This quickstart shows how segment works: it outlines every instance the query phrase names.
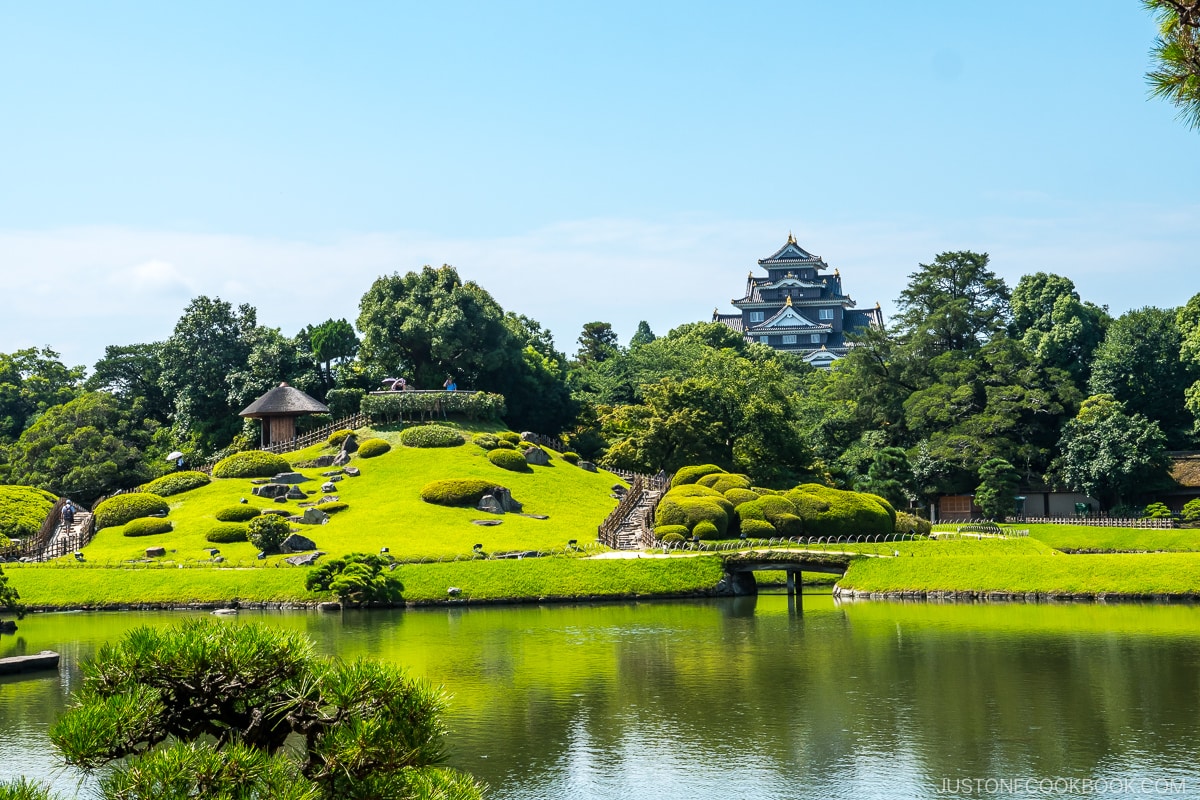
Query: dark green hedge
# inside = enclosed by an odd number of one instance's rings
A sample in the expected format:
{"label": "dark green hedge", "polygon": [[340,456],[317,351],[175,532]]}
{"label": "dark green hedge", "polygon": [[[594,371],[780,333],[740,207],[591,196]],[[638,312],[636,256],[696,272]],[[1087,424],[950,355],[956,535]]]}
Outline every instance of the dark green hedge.
{"label": "dark green hedge", "polygon": [[494,434],[488,433],[480,433],[473,436],[472,442],[485,450],[494,450],[498,445],[498,439]]}
{"label": "dark green hedge", "polygon": [[742,518],[740,521],[740,529],[741,533],[749,538],[771,538],[777,536],[778,532],[772,524],[764,519],[754,519]]}
{"label": "dark green hedge", "polygon": [[409,447],[424,448],[447,447],[461,446],[465,443],[463,436],[458,430],[440,425],[429,425],[407,428],[400,433],[400,441],[402,445]]}
{"label": "dark green hedge", "polygon": [[523,454],[513,449],[506,449],[498,448],[488,452],[487,457],[490,462],[504,469],[516,472],[531,472],[532,470],[525,458]]}
{"label": "dark green hedge", "polygon": [[290,524],[287,519],[276,515],[261,515],[249,521],[247,533],[248,540],[261,551],[267,553],[277,552],[282,541],[290,534]]}
{"label": "dark green hedge", "polygon": [[580,457],[576,452],[567,451],[562,454],[562,459],[566,462],[573,465],[578,464]]}
{"label": "dark green hedge", "polygon": [[388,422],[412,417],[418,414],[425,416],[439,415],[443,413],[461,415],[470,419],[499,420],[505,413],[505,401],[503,395],[481,392],[426,392],[399,391],[367,394],[362,400],[361,410],[376,422]]}
{"label": "dark green hedge", "polygon": [[426,502],[442,505],[453,506],[475,506],[485,494],[489,493],[499,485],[494,482],[482,479],[449,479],[430,482],[421,489],[420,496]]}
{"label": "dark green hedge", "polygon": [[[667,492],[661,500],[656,510],[655,523],[656,528],[665,525],[684,525],[691,533],[700,521],[710,521],[718,531],[714,538],[724,537],[729,530],[733,509],[731,503],[718,493],[705,487],[685,485]],[[695,494],[696,489],[710,494]]]}
{"label": "dark green hedge", "polygon": [[136,537],[161,534],[171,532],[173,528],[172,523],[166,519],[154,517],[146,517],[133,520],[126,524],[123,531],[123,535],[129,537]]}
{"label": "dark green hedge", "polygon": [[713,473],[701,477],[695,482],[699,485],[714,489],[720,493],[724,493],[732,489],[740,489],[749,490],[751,482],[746,475],[726,473],[721,473]]}
{"label": "dark green hedge", "polygon": [[183,471],[162,476],[140,487],[141,491],[165,497],[182,493],[211,483],[211,477],[205,473],[194,471]]}
{"label": "dark green hedge", "polygon": [[99,504],[93,511],[97,529],[123,525],[135,519],[168,513],[170,507],[160,496],[147,493],[129,493],[110,498]]}
{"label": "dark green hedge", "polygon": [[736,507],[744,503],[754,501],[758,499],[760,495],[752,490],[733,488],[723,492],[724,496]]}
{"label": "dark green hedge", "polygon": [[360,442],[357,452],[357,455],[362,458],[371,458],[381,455],[390,451],[391,447],[390,443],[381,438],[369,438]]}
{"label": "dark green hedge", "polygon": [[243,451],[231,455],[218,462],[213,469],[213,478],[244,478],[271,477],[279,473],[291,471],[291,466],[282,456],[262,451]]}
{"label": "dark green hedge", "polygon": [[326,396],[325,402],[330,411],[331,416],[335,419],[351,416],[359,412],[364,398],[366,394],[364,390],[356,388],[341,388],[330,390]]}
{"label": "dark green hedge", "polygon": [[221,544],[248,541],[248,525],[230,522],[216,525],[209,529],[205,537],[208,542]]}
{"label": "dark green hedge", "polygon": [[215,516],[218,521],[225,522],[247,522],[262,513],[260,509],[246,504],[240,504],[223,508],[217,511]]}
{"label": "dark green hedge", "polygon": [[334,501],[333,502],[318,504],[316,508],[328,514],[333,514],[346,509],[350,506],[347,501]]}
{"label": "dark green hedge", "polygon": [[839,490],[817,484],[804,484],[786,493],[786,497],[796,506],[797,512],[805,521],[805,536],[861,536],[892,533],[895,526],[891,515],[874,497],[859,493]]}

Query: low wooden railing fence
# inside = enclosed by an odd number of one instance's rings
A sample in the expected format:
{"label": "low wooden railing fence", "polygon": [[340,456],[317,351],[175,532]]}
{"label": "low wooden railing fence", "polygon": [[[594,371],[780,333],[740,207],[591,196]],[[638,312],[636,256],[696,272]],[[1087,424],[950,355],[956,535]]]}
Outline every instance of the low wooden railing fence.
{"label": "low wooden railing fence", "polygon": [[598,527],[598,540],[604,545],[614,549],[618,549],[618,532],[621,525],[626,518],[639,504],[646,486],[643,476],[636,476],[631,482],[630,488],[620,500],[617,506]]}

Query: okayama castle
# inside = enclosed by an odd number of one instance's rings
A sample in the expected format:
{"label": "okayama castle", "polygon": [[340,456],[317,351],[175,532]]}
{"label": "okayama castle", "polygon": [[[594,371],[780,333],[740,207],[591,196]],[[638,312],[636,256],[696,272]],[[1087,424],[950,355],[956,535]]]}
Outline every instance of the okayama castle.
{"label": "okayama castle", "polygon": [[767,272],[767,277],[755,277],[753,271],[748,275],[744,297],[730,301],[739,313],[722,315],[714,308],[713,321],[724,323],[749,341],[768,345],[774,349],[799,355],[810,364],[823,368],[845,355],[851,345],[845,339],[845,332],[868,326],[882,327],[883,317],[878,302],[873,309],[855,310],[855,303],[843,290],[840,272],[835,269],[832,275],[820,275],[830,267],[818,256],[812,255],[799,246],[790,233],[786,244],[771,256],[757,261]]}

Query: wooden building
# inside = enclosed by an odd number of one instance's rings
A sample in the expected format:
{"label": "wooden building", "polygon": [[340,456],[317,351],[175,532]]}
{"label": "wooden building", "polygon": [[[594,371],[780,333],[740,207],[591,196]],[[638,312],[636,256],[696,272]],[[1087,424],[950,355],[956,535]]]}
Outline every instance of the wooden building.
{"label": "wooden building", "polygon": [[265,446],[276,442],[289,441],[296,438],[296,419],[300,416],[316,413],[329,413],[328,407],[301,391],[284,382],[260,397],[239,414],[243,417],[261,419],[261,445]]}
{"label": "wooden building", "polygon": [[857,310],[855,302],[843,289],[840,271],[835,269],[833,274],[820,274],[830,268],[823,260],[801,248],[790,233],[787,242],[772,255],[757,262],[767,273],[765,277],[749,272],[744,296],[730,302],[739,311],[734,314],[722,314],[714,310],[712,321],[724,323],[749,341],[765,344],[775,349],[799,355],[814,366],[825,367],[845,355],[849,347],[845,334],[855,329],[871,326],[883,327],[882,311],[877,303],[873,309]]}

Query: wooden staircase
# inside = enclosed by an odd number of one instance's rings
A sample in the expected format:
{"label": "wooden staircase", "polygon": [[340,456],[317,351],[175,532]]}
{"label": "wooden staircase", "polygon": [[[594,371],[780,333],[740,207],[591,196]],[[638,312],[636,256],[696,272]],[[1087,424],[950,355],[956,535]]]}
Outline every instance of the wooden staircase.
{"label": "wooden staircase", "polygon": [[616,532],[617,550],[636,550],[646,546],[646,534],[653,531],[652,516],[662,494],[661,490],[647,488],[642,493],[636,503],[628,511],[617,527]]}

